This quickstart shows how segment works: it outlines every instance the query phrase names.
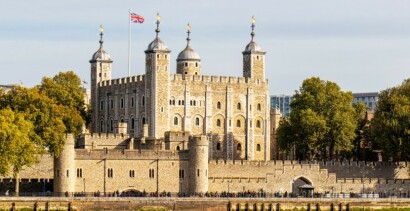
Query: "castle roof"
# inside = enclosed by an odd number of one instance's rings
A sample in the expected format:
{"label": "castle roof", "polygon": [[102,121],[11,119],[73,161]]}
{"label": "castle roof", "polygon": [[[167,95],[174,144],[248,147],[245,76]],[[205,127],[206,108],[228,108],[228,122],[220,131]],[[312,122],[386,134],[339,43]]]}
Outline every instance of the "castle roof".
{"label": "castle roof", "polygon": [[103,42],[104,44],[103,37],[104,34],[103,33],[104,29],[101,25],[100,28],[100,42],[99,40],[100,45],[99,49],[94,53],[90,61],[103,60],[112,61],[111,57],[103,48]]}
{"label": "castle roof", "polygon": [[148,46],[146,51],[160,50],[169,51],[168,47],[166,45],[159,37],[158,35]]}
{"label": "castle roof", "polygon": [[188,22],[187,28],[188,28],[187,32],[187,36],[186,41],[187,39],[187,45],[184,50],[180,52],[177,58],[177,61],[188,60],[200,60],[199,54],[190,46],[190,42],[191,38],[190,37],[191,30],[191,26]]}

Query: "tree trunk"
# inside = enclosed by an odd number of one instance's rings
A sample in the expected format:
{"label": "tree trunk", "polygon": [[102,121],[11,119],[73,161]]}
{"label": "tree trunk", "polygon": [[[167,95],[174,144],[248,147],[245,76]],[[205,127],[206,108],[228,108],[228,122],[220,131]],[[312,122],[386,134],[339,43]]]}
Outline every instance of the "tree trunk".
{"label": "tree trunk", "polygon": [[15,196],[19,196],[19,174],[17,174],[19,173],[15,174],[14,179],[15,177]]}

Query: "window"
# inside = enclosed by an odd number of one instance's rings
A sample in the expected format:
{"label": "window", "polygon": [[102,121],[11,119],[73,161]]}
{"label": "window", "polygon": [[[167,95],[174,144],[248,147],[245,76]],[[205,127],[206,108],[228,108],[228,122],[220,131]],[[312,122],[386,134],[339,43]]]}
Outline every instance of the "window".
{"label": "window", "polygon": [[237,109],[240,110],[241,110],[241,103],[238,103],[237,105]]}
{"label": "window", "polygon": [[157,54],[157,58],[159,58],[159,56],[161,55]]}
{"label": "window", "polygon": [[221,144],[218,142],[216,145],[216,150],[221,150]]}
{"label": "window", "polygon": [[197,169],[197,177],[200,177],[200,171],[201,170]]}
{"label": "window", "polygon": [[195,63],[195,67],[198,67],[198,63]]}
{"label": "window", "polygon": [[124,100],[125,99],[121,98],[120,103],[120,108],[123,109],[124,107]]}
{"label": "window", "polygon": [[261,151],[261,147],[260,144],[257,144],[256,149],[256,151]]}
{"label": "window", "polygon": [[261,123],[258,119],[256,122],[256,126],[257,128],[261,128]]}
{"label": "window", "polygon": [[[188,63],[186,61],[184,64],[185,67],[188,67]],[[187,74],[186,72],[185,74]]]}
{"label": "window", "polygon": [[69,176],[69,170],[67,170],[66,173],[67,179]]}
{"label": "window", "polygon": [[174,117],[174,125],[178,125],[178,117]]}
{"label": "window", "polygon": [[241,151],[241,144],[239,142],[237,145],[237,151]]}
{"label": "window", "polygon": [[131,107],[133,108],[135,103],[134,98],[133,96],[131,99]]}
{"label": "window", "polygon": [[217,109],[221,109],[221,104],[218,100],[217,105]]}
{"label": "window", "polygon": [[164,108],[162,106],[160,109],[161,113],[163,113],[164,112]]}
{"label": "window", "polygon": [[60,177],[60,171],[58,170],[56,170],[56,177]]}
{"label": "window", "polygon": [[195,75],[198,75],[197,71],[196,73],[195,71]]}
{"label": "window", "polygon": [[261,111],[261,104],[259,102],[257,105],[257,110],[260,111]]}
{"label": "window", "polygon": [[104,108],[104,101],[100,101],[100,110],[103,110]]}
{"label": "window", "polygon": [[259,60],[259,56],[257,56],[257,60]]}
{"label": "window", "polygon": [[107,173],[108,178],[113,178],[113,169],[112,168],[108,168]]}
{"label": "window", "polygon": [[149,178],[152,178],[150,179],[155,178],[154,171],[154,169],[149,169]]}
{"label": "window", "polygon": [[197,116],[195,120],[195,125],[198,126],[200,125],[200,120]]}
{"label": "window", "polygon": [[237,120],[236,126],[239,127],[241,127],[241,121],[239,120]]}
{"label": "window", "polygon": [[221,127],[221,120],[219,119],[217,119],[216,123],[217,127]]}
{"label": "window", "polygon": [[77,178],[82,178],[82,169],[81,168],[77,168]]}
{"label": "window", "polygon": [[176,151],[180,151],[180,146],[177,146],[176,149]]}
{"label": "window", "polygon": [[129,176],[130,178],[134,178],[135,176],[135,170],[130,170],[129,172]]}
{"label": "window", "polygon": [[142,117],[142,125],[146,124],[146,120],[145,117]]}
{"label": "window", "polygon": [[135,122],[134,118],[131,118],[131,130],[134,130],[135,126]]}
{"label": "window", "polygon": [[110,121],[110,131],[113,132],[114,125],[113,120],[112,118]]}
{"label": "window", "polygon": [[100,122],[100,131],[102,134],[104,127],[104,122],[102,119]]}
{"label": "window", "polygon": [[167,55],[165,53],[165,59],[167,59]]}
{"label": "window", "polygon": [[141,101],[143,107],[144,105],[145,107],[145,96],[142,96],[142,103]]}
{"label": "window", "polygon": [[110,100],[110,108],[113,109],[114,107],[113,100]]}
{"label": "window", "polygon": [[185,170],[181,169],[179,171],[179,179],[184,179],[184,171]]}

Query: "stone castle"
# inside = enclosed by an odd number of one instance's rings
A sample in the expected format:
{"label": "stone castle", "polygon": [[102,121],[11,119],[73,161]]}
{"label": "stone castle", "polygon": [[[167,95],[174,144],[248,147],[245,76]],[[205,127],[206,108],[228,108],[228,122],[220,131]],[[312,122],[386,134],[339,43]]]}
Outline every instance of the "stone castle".
{"label": "stone castle", "polygon": [[[145,51],[146,57],[146,66],[144,75],[115,79],[111,79],[111,65],[113,61],[103,47],[103,32],[101,31],[100,47],[91,60],[91,107],[93,111],[91,133],[82,135],[77,142],[72,135],[67,135],[65,148],[57,160],[47,156],[42,157],[41,162],[20,173],[21,183],[53,184],[52,191],[60,193],[71,192],[96,192],[105,193],[133,191],[185,193],[190,194],[212,192],[221,192],[262,191],[271,193],[344,192],[379,192],[408,193],[410,186],[410,180],[407,163],[323,162],[304,162],[272,160],[277,152],[274,141],[274,132],[280,118],[277,110],[269,108],[269,86],[265,76],[265,52],[254,41],[254,21],[252,25],[251,41],[246,46],[243,52],[243,77],[210,76],[202,75],[200,56],[192,49],[190,41],[190,29],[188,29],[187,46],[178,56],[176,74],[171,74],[170,65],[170,51],[159,37],[159,20],[157,20],[156,36]],[[0,178],[2,189],[8,181],[12,181],[11,177]]]}

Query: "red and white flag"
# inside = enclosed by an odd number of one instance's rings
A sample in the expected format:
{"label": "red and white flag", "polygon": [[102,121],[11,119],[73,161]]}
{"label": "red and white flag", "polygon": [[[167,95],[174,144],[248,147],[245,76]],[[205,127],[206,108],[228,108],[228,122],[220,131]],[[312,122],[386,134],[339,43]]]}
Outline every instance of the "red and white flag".
{"label": "red and white flag", "polygon": [[136,23],[142,23],[144,22],[144,18],[141,16],[135,13],[130,13],[130,21]]}

